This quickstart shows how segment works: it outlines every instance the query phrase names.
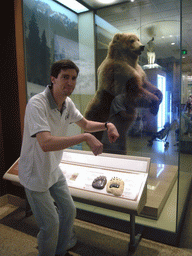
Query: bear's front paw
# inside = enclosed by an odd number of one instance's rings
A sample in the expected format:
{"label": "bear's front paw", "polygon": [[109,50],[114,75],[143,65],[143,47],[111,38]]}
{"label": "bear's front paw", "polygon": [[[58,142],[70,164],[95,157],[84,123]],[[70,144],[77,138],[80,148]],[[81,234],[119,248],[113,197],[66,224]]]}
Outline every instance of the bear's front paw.
{"label": "bear's front paw", "polygon": [[149,109],[150,107],[150,111],[153,115],[157,115],[159,109],[159,105],[157,101],[152,101],[152,104],[151,102]]}

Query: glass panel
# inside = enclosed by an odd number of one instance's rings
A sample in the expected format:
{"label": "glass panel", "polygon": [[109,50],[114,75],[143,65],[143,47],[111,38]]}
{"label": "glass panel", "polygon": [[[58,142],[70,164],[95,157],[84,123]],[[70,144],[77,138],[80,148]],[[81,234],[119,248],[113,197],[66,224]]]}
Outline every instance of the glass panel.
{"label": "glass panel", "polygon": [[189,41],[189,38],[192,38],[191,23],[192,25],[192,6],[189,0],[182,0],[182,52],[182,62],[181,93],[181,114],[180,121],[181,119],[180,130],[180,152],[179,171],[180,169],[179,176],[179,182],[178,205],[178,219],[177,228],[179,229],[181,223],[180,221],[183,216],[183,210],[186,203],[188,206],[188,201],[186,201],[191,183],[192,169],[191,165],[192,159],[192,142],[191,138],[192,128],[192,122],[191,99],[192,92],[191,87],[191,77],[192,73],[191,66],[192,57],[191,44]]}
{"label": "glass panel", "polygon": [[[96,71],[107,56],[109,45],[116,33],[133,33],[137,35],[145,47],[139,57],[139,64],[150,82],[154,85],[153,90],[160,90],[163,95],[162,103],[158,106],[156,98],[145,91],[138,95],[135,86],[135,80],[124,80],[121,72],[108,76],[109,80],[114,78],[131,87],[112,87],[112,92],[105,89],[103,101],[99,100],[102,112],[106,107],[107,103],[109,107],[107,119],[98,110],[98,116],[102,121],[110,120],[111,115],[122,135],[119,144],[107,145],[106,134],[100,134],[104,147],[105,152],[147,157],[151,157],[151,166],[147,189],[148,199],[145,211],[136,218],[136,222],[146,226],[173,232],[178,228],[183,211],[191,180],[191,111],[186,103],[192,93],[191,86],[192,75],[190,67],[191,63],[189,58],[182,62],[182,85],[181,87],[180,24],[180,0],[171,0],[167,2],[158,0],[127,2],[98,10],[95,16],[92,12],[83,13],[78,15],[51,0],[23,0],[23,7],[27,81],[27,93],[28,99],[37,93],[42,91],[49,82],[49,72],[51,64],[58,59],[68,58],[74,61],[80,68],[80,73],[75,91],[71,97],[82,113],[87,113],[88,105],[95,93],[95,88],[99,89],[100,78],[96,76]],[[183,0],[183,34],[182,49],[189,51],[191,46],[186,39],[188,37],[192,38],[191,31],[191,6],[188,0]],[[95,212],[126,220],[130,219],[126,214],[93,207]],[[76,125],[71,125],[68,136],[81,132]],[[79,149],[89,150],[86,144],[76,146]],[[95,49],[94,20],[96,31],[96,60],[95,57]],[[132,96],[127,100],[126,88],[133,88],[128,90]],[[135,92],[138,98],[135,100]]]}
{"label": "glass panel", "polygon": [[[176,232],[177,210],[177,185],[179,149],[179,144],[178,135],[180,123],[180,11],[180,0],[166,1],[153,1],[138,1],[125,3],[98,10],[96,14],[97,54],[97,68],[105,72],[105,67],[110,73],[110,69],[103,62],[110,50],[114,55],[109,55],[113,60],[113,64],[118,62],[112,72],[111,81],[102,80],[102,76],[98,77],[98,89],[101,90],[100,80],[108,91],[107,97],[110,101],[110,111],[108,116],[108,120],[113,121],[117,126],[121,135],[121,139],[120,143],[112,146],[108,143],[104,134],[102,140],[105,145],[105,152],[151,157],[151,169],[148,182],[148,207],[152,210],[156,209],[160,213],[155,216],[151,216],[145,212],[143,214],[146,218],[137,217],[137,222],[147,226],[152,226],[161,229]],[[145,46],[144,50],[138,53],[139,58],[138,62],[144,71],[149,82],[155,86],[147,90],[157,95],[156,87],[162,92],[163,98],[159,108],[152,96],[146,92],[141,91],[141,99],[137,94],[127,97],[126,91],[128,86],[135,86],[136,83],[131,84],[131,79],[138,70],[134,71],[133,60],[134,53],[130,46],[124,44],[131,45],[130,37],[116,37],[112,43],[113,37],[116,33],[132,33],[136,35]],[[117,72],[118,65],[126,65],[119,62],[123,59],[123,61],[132,66],[131,75],[129,73],[129,79],[125,78],[125,71]],[[110,88],[109,83],[113,83]],[[145,89],[149,88],[144,85]],[[131,89],[135,90],[136,86]],[[137,103],[132,104],[133,101]]]}

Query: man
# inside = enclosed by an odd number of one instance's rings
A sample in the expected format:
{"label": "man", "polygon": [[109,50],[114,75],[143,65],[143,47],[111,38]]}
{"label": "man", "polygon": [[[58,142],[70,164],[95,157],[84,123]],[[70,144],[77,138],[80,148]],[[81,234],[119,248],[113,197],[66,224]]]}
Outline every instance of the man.
{"label": "man", "polygon": [[[102,143],[95,138],[92,134],[87,133],[66,137],[67,130],[69,123],[75,123],[85,131],[90,132],[103,131],[107,129],[109,141],[114,143],[119,135],[115,127],[112,123],[102,123],[89,121],[83,117],[69,97],[75,88],[77,78],[79,71],[78,67],[70,60],[62,60],[53,64],[51,71],[51,86],[48,86],[43,92],[36,95],[29,100],[26,108],[23,141],[19,163],[19,173],[20,183],[24,186],[29,203],[40,229],[38,236],[38,244],[39,256],[70,255],[67,250],[74,246],[76,242],[73,232],[73,224],[76,212],[75,207],[64,176],[59,167],[64,149],[85,141],[96,156],[102,153],[103,147]],[[56,202],[57,210],[55,206],[53,200]]]}

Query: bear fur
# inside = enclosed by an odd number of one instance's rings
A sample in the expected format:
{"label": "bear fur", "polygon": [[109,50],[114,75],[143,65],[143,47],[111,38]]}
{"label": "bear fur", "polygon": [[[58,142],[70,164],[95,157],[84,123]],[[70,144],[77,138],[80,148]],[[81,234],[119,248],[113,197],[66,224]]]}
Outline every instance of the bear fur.
{"label": "bear fur", "polygon": [[[122,95],[123,101],[122,105],[125,104],[122,118],[126,121],[126,131],[136,117],[136,113],[135,109],[138,107],[150,108],[150,112],[155,115],[157,114],[160,102],[162,101],[162,94],[160,90],[149,82],[146,77],[146,74],[138,63],[139,56],[144,49],[144,47],[137,36],[131,33],[116,33],[109,45],[107,55],[105,59],[98,68],[98,89],[86,108],[85,117],[89,120],[104,122],[109,121],[109,116],[112,102],[116,101],[116,97],[118,96],[117,102],[119,99],[119,95]],[[101,137],[97,136],[100,140]]]}

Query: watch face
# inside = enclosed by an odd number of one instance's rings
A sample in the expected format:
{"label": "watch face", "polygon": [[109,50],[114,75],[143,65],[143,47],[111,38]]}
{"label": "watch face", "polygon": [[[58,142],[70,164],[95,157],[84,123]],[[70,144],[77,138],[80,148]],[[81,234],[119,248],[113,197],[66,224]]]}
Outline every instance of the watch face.
{"label": "watch face", "polygon": [[94,180],[92,184],[93,187],[97,189],[103,189],[105,186],[107,182],[107,180],[105,176],[100,176],[95,179]]}

